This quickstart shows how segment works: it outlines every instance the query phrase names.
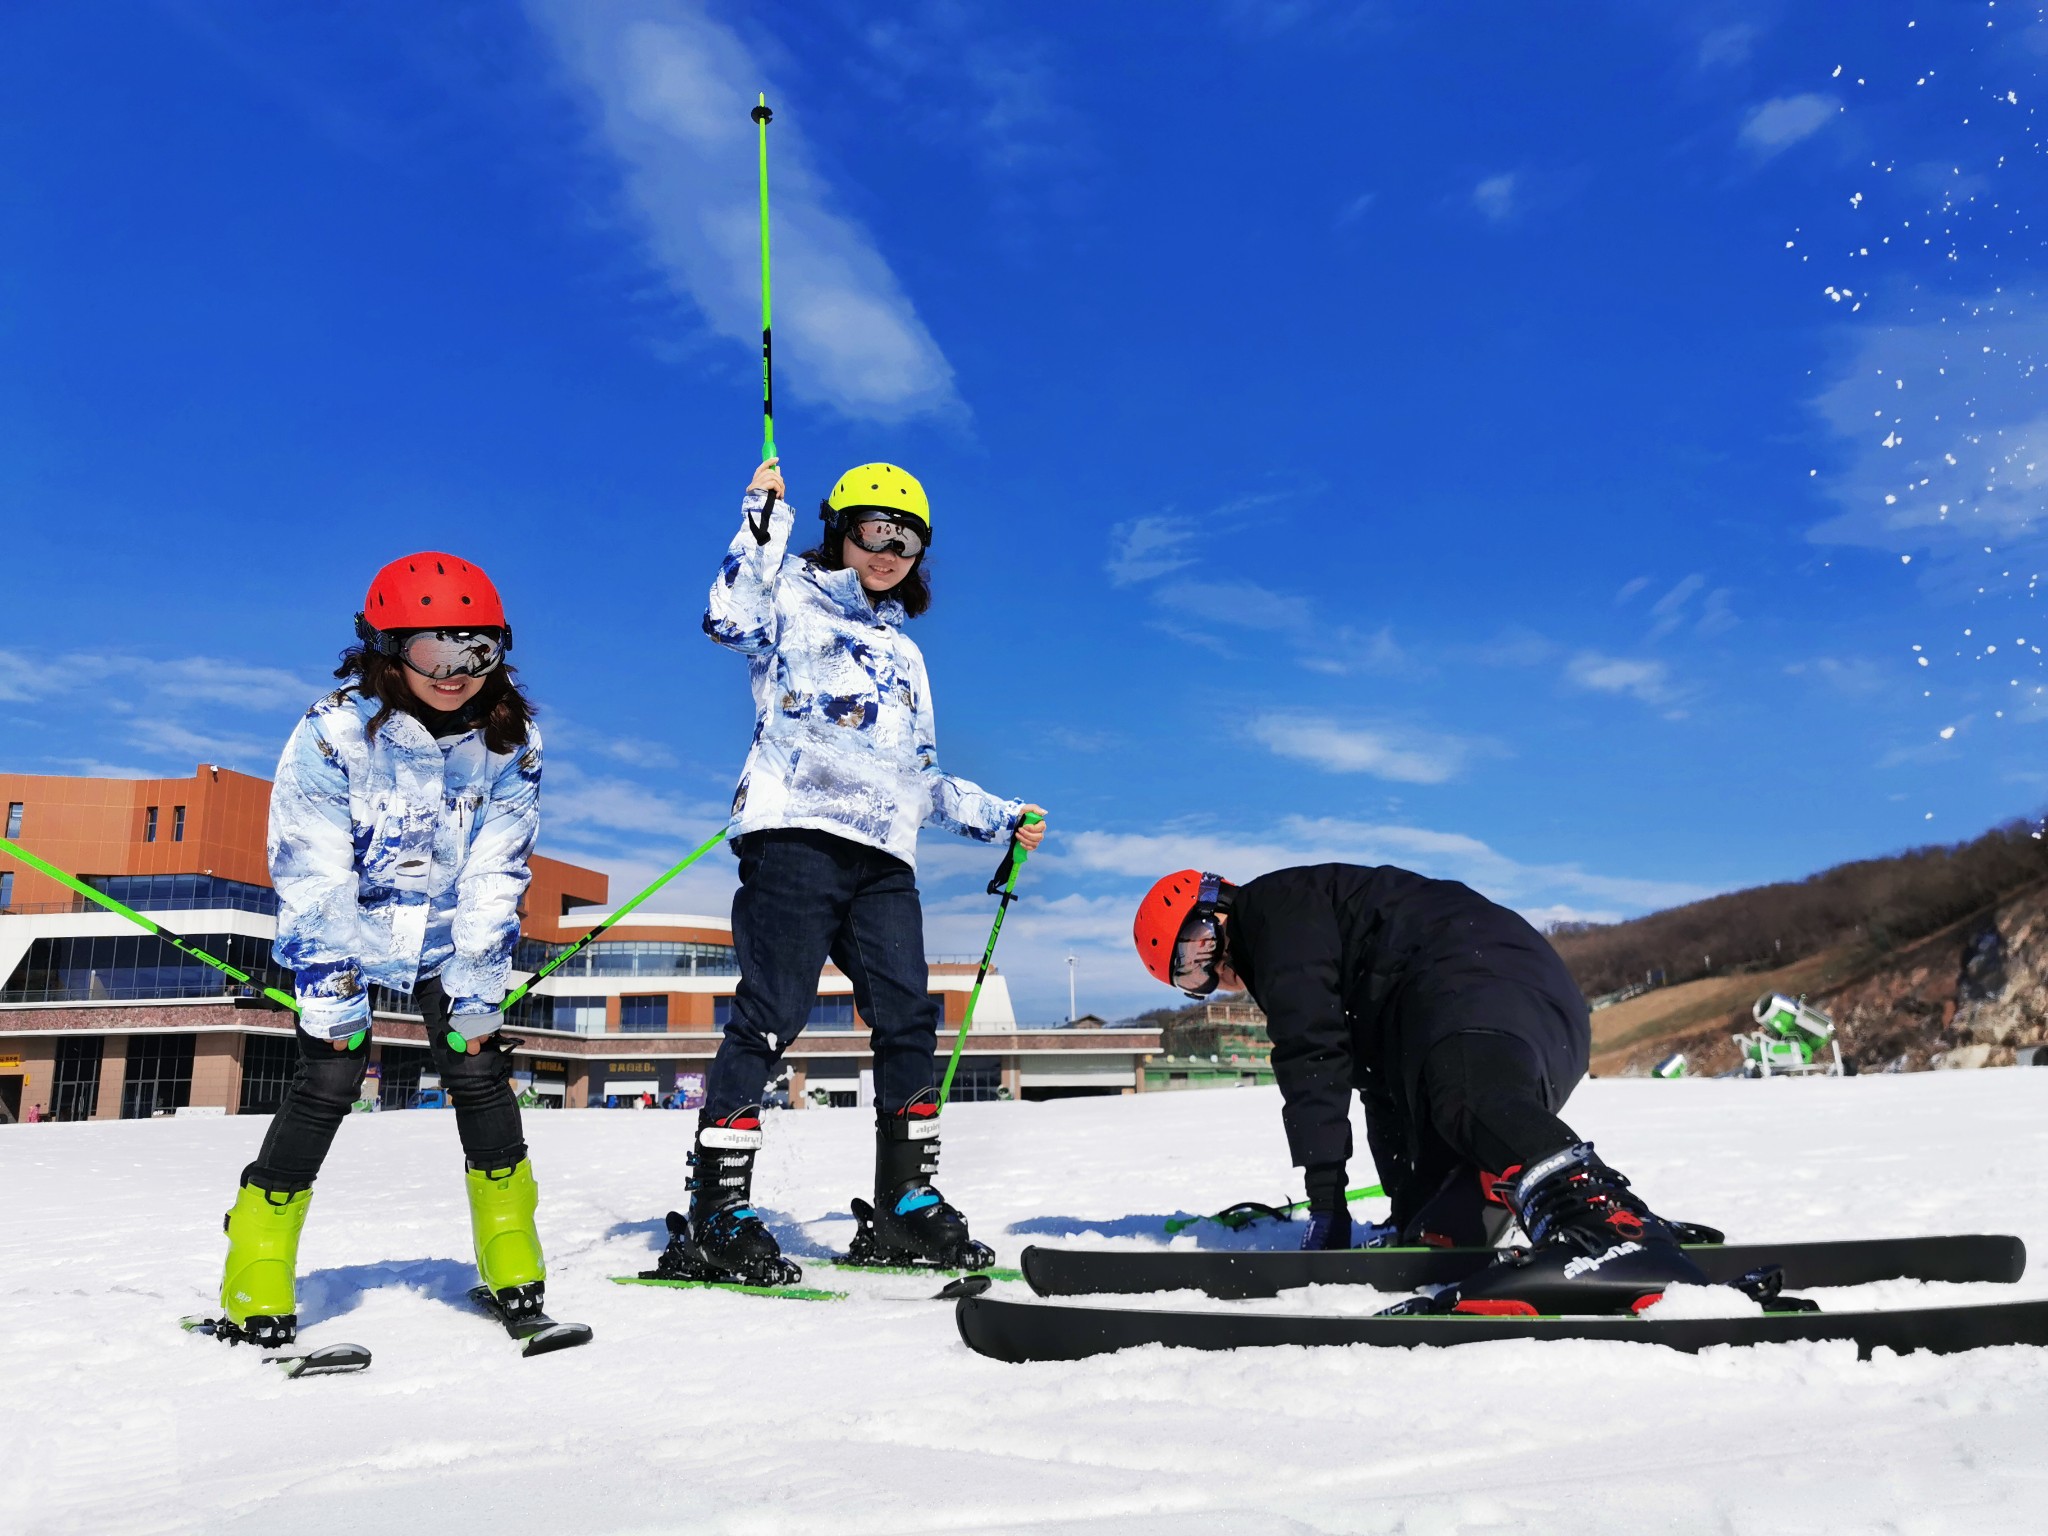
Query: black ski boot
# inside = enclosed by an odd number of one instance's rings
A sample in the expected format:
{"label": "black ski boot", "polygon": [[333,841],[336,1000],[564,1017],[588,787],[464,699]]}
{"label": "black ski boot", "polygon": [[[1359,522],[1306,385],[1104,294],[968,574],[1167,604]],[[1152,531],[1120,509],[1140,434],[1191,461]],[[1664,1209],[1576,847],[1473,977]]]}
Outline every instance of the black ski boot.
{"label": "black ski boot", "polygon": [[719,1119],[702,1116],[690,1161],[695,1171],[689,1182],[691,1197],[689,1215],[671,1211],[667,1218],[670,1239],[657,1264],[644,1278],[679,1279],[767,1286],[796,1284],[802,1277],[800,1266],[782,1256],[778,1243],[751,1205],[751,1170],[762,1139],[759,1106],[748,1106]]}
{"label": "black ski boot", "polygon": [[1578,1143],[1509,1176],[1498,1188],[1530,1239],[1531,1248],[1512,1250],[1499,1262],[1434,1297],[1403,1304],[1396,1312],[1432,1311],[1488,1315],[1596,1314],[1638,1312],[1655,1303],[1669,1284],[1707,1285],[1706,1276],[1680,1246],[1681,1235],[1630,1192],[1628,1180],[1599,1160],[1591,1143]]}
{"label": "black ski boot", "polygon": [[858,1227],[845,1262],[885,1267],[980,1270],[992,1266],[995,1254],[988,1246],[970,1238],[966,1219],[931,1186],[930,1179],[937,1172],[939,1148],[939,1106],[934,1091],[925,1090],[900,1112],[878,1113],[875,1204],[856,1199],[851,1203]]}

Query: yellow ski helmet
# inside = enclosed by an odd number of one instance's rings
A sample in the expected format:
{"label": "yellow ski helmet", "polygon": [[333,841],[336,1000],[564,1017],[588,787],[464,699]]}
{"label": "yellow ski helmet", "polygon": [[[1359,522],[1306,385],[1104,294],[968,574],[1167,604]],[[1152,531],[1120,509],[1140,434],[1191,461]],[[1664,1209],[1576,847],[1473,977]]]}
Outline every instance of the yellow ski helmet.
{"label": "yellow ski helmet", "polygon": [[931,539],[931,525],[928,499],[920,482],[901,467],[885,463],[870,463],[854,467],[843,474],[829,497],[828,507],[844,527],[846,513],[860,511],[878,511],[902,516],[917,522],[927,545]]}

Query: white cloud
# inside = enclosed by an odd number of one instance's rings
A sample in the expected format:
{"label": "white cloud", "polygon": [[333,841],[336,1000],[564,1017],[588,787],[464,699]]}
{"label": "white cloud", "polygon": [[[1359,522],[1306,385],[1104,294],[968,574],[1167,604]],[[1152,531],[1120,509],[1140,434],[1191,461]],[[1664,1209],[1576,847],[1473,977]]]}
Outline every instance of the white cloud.
{"label": "white cloud", "polygon": [[1503,223],[1513,218],[1519,209],[1517,177],[1515,173],[1501,173],[1479,180],[1470,194],[1471,205],[1490,222]]}
{"label": "white cloud", "polygon": [[1594,651],[1581,651],[1567,663],[1565,676],[1571,684],[1587,691],[1630,696],[1647,704],[1662,705],[1674,697],[1666,664],[1660,661],[1610,657]]}
{"label": "white cloud", "polygon": [[[711,19],[702,0],[528,0],[528,11],[593,104],[602,139],[623,168],[626,193],[645,227],[652,254],[676,291],[690,299],[715,333],[753,346],[759,341],[759,258],[754,126],[747,114],[768,73],[731,28]],[[793,103],[780,112],[770,130],[777,345],[784,388],[796,397],[822,401],[851,416],[887,422],[958,406],[950,367],[867,231],[832,207],[831,193],[813,167]]]}
{"label": "white cloud", "polygon": [[1105,568],[1115,586],[1123,586],[1155,579],[1192,564],[1194,557],[1183,552],[1196,531],[1187,521],[1163,516],[1146,516],[1114,526],[1111,530],[1112,554]]}
{"label": "white cloud", "polygon": [[[558,761],[547,766],[543,821],[549,835],[658,854],[673,846],[681,853],[707,837],[728,819],[724,807],[687,802],[623,779],[590,775],[572,764]],[[661,848],[645,848],[649,839],[659,841]]]}
{"label": "white cloud", "polygon": [[1748,60],[1760,29],[1752,24],[1736,24],[1718,28],[1707,33],[1700,41],[1697,57],[1698,64],[1703,68],[1738,65]]}
{"label": "white cloud", "polygon": [[1303,713],[1271,712],[1256,717],[1248,727],[1253,737],[1278,755],[1311,764],[1331,773],[1362,773],[1395,783],[1440,784],[1459,774],[1472,749],[1471,744],[1454,737],[1383,726],[1349,726]]}
{"label": "white cloud", "polygon": [[1161,605],[1178,612],[1201,612],[1207,622],[1260,631],[1289,632],[1300,630],[1310,622],[1310,605],[1299,596],[1278,592],[1249,581],[1181,581],[1158,589],[1154,595]]}
{"label": "white cloud", "polygon": [[1539,905],[1574,896],[1638,911],[1701,899],[1712,890],[1692,883],[1599,875],[1576,864],[1525,864],[1504,855],[1477,838],[1418,827],[1364,823],[1332,818],[1287,817],[1263,835],[1249,836],[1198,829],[1135,834],[1081,831],[1068,840],[1075,867],[1147,882],[1172,869],[1195,867],[1215,870],[1240,883],[1274,869],[1325,862],[1399,865],[1433,877],[1461,880],[1509,906]]}
{"label": "white cloud", "polygon": [[25,702],[111,687],[166,704],[207,703],[257,710],[304,707],[333,685],[307,680],[283,670],[217,657],[154,658],[124,653],[69,652],[43,656],[0,650],[0,701]]}
{"label": "white cloud", "polygon": [[1651,606],[1652,626],[1650,632],[1650,639],[1660,638],[1683,623],[1685,605],[1706,583],[1706,577],[1700,573],[1692,573],[1682,579]]}
{"label": "white cloud", "polygon": [[267,739],[194,728],[154,716],[140,716],[131,721],[127,733],[132,744],[168,757],[234,767],[269,777],[286,737]]}
{"label": "white cloud", "polygon": [[1814,134],[1838,114],[1842,106],[1835,97],[1819,93],[1804,93],[1796,95],[1774,98],[1751,109],[1738,132],[1741,142],[1761,156],[1773,155]]}

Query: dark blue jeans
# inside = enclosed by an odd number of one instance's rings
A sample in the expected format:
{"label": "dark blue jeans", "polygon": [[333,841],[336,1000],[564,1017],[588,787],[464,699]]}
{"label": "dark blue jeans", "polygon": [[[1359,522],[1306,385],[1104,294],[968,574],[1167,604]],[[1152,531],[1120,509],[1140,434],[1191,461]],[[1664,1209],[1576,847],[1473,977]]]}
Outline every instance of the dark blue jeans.
{"label": "dark blue jeans", "polygon": [[856,1008],[870,1027],[878,1107],[887,1113],[901,1108],[920,1092],[935,1085],[934,1058],[940,1009],[928,992],[920,900],[911,866],[876,849],[819,830],[778,829],[747,834],[739,840],[741,886],[733,900],[732,925],[740,977],[722,1042],[708,1077],[706,1111],[715,1117],[758,1102],[777,1062],[804,1028],[816,998],[821,971],[828,957],[851,980]]}

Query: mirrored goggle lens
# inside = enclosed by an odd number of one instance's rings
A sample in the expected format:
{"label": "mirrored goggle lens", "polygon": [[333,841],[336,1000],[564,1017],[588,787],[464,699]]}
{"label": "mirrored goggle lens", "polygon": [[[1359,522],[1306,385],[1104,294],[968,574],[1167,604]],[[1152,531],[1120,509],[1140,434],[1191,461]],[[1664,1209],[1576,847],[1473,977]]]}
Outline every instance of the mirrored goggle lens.
{"label": "mirrored goggle lens", "polygon": [[1184,991],[1206,992],[1216,985],[1217,938],[1214,923],[1203,922],[1194,926],[1176,942],[1173,961],[1173,984]]}
{"label": "mirrored goggle lens", "polygon": [[429,678],[442,679],[459,675],[483,676],[499,665],[503,652],[502,637],[494,631],[439,630],[419,632],[406,638],[400,646],[401,657],[408,666]]}
{"label": "mirrored goggle lens", "polygon": [[923,539],[916,529],[908,524],[886,519],[867,518],[853,524],[848,535],[861,548],[871,553],[884,553],[892,550],[906,558],[915,558],[924,548]]}

